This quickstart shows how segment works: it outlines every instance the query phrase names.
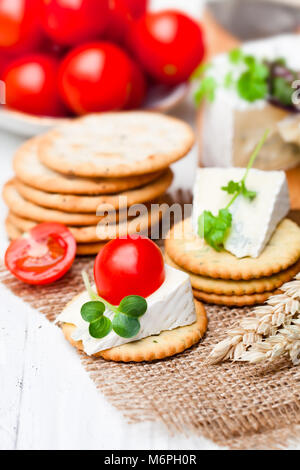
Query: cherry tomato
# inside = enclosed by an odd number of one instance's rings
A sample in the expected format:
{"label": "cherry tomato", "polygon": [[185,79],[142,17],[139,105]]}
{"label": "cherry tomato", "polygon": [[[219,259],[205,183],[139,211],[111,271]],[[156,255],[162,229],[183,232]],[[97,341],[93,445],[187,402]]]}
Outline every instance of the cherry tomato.
{"label": "cherry tomato", "polygon": [[136,109],[140,108],[145,98],[146,93],[147,89],[147,85],[145,77],[140,67],[132,60],[132,71],[129,95],[128,100],[126,104],[125,109]]}
{"label": "cherry tomato", "polygon": [[43,22],[45,30],[50,37],[57,43],[67,45],[77,45],[85,41],[93,40],[98,38],[107,26],[109,18],[109,9],[108,0],[43,0]]}
{"label": "cherry tomato", "polygon": [[140,17],[145,14],[148,7],[148,0],[124,0],[124,1],[128,7],[132,15],[135,19]]}
{"label": "cherry tomato", "polygon": [[4,72],[8,65],[11,60],[13,60],[13,59],[6,55],[1,52],[0,53],[0,79],[1,81],[4,73]]}
{"label": "cherry tomato", "polygon": [[42,31],[40,25],[40,0],[0,0],[0,49],[16,53],[36,50],[42,37]]}
{"label": "cherry tomato", "polygon": [[43,54],[32,54],[13,61],[5,70],[3,78],[6,84],[6,104],[10,107],[28,113],[36,115],[57,116],[63,116],[65,113],[65,109],[59,94],[58,87],[58,78],[59,63],[53,57]]}
{"label": "cherry tomato", "polygon": [[78,47],[69,53],[61,64],[60,75],[60,88],[62,96],[65,102],[71,110],[78,114],[84,114],[90,112],[96,112],[121,109],[125,104],[128,98],[131,76],[131,65],[130,60],[126,54],[117,46],[108,42],[95,42]]}
{"label": "cherry tomato", "polygon": [[165,279],[165,273],[164,262],[162,254],[158,247],[149,239],[140,237],[136,238],[128,237],[124,239],[115,239],[108,243],[100,252],[95,260],[94,271],[94,276],[96,285],[99,295],[109,302],[114,305],[118,305],[124,297],[131,295],[138,295],[146,298],[157,290],[163,283]]}
{"label": "cherry tomato", "polygon": [[108,26],[105,35],[108,39],[118,43],[124,43],[127,36],[130,30],[133,20],[133,18],[129,9],[124,0],[110,0],[110,18]]}
{"label": "cherry tomato", "polygon": [[155,13],[148,13],[141,18],[134,22],[129,38],[130,46],[138,60],[148,73],[155,79],[162,83],[169,85],[175,85],[187,80],[203,58],[204,54],[204,47],[202,31],[200,27],[194,20],[179,12],[173,11],[163,11]]}
{"label": "cherry tomato", "polygon": [[5,264],[7,268],[14,276],[28,284],[40,285],[49,284],[59,279],[69,270],[73,263],[76,253],[76,241],[69,229],[63,225],[56,223],[42,223],[33,228],[29,233],[11,243],[5,254]]}

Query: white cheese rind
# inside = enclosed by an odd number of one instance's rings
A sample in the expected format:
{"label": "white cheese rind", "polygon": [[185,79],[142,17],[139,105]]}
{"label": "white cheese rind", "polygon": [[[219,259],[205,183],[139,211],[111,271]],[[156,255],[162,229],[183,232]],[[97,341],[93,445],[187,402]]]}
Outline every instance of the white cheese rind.
{"label": "white cheese rind", "polygon": [[[286,216],[290,209],[289,193],[285,173],[281,171],[264,171],[253,169],[249,172],[246,182],[247,189],[258,192],[256,197],[252,202],[240,195],[229,209],[233,217],[232,226],[224,245],[226,250],[240,258],[249,256],[255,258],[260,255],[274,232],[279,222]],[[198,235],[198,219],[205,209],[217,215],[219,210],[226,207],[232,197],[220,188],[226,186],[230,180],[241,181],[246,169],[236,168],[227,169],[221,168],[197,169],[197,175],[194,190],[193,213],[192,219],[194,232]]]}
{"label": "white cheese rind", "polygon": [[[235,89],[229,89],[224,87],[224,81],[228,71],[232,71],[237,78],[243,70],[244,66],[232,66],[227,53],[218,55],[213,61],[213,65],[208,72],[209,76],[213,76],[218,84],[218,86],[213,103],[206,102],[203,107],[202,146],[202,164],[205,166],[216,166],[229,167],[234,166],[233,143],[236,118],[236,112],[246,112],[250,110],[263,110],[270,104],[264,100],[258,100],[251,103],[241,98]],[[279,58],[284,58],[288,66],[295,70],[300,70],[300,35],[295,34],[277,36],[261,40],[246,43],[240,48],[246,53],[261,59],[273,60]]]}
{"label": "white cheese rind", "polygon": [[[193,324],[196,320],[196,316],[193,295],[189,276],[185,273],[169,266],[165,264],[166,278],[162,286],[155,292],[147,298],[148,309],[145,315],[140,318],[141,329],[136,337],[130,339],[122,338],[112,331],[109,335],[102,339],[96,339],[91,337],[88,330],[89,324],[82,319],[80,312],[82,305],[90,300],[87,292],[85,291],[66,306],[62,313],[58,316],[57,321],[60,322],[73,324],[77,327],[72,336],[75,341],[82,341],[85,354],[92,355],[104,350],[154,335],[158,335],[162,331],[172,330],[178,327]],[[105,315],[112,319],[113,313],[106,310]]]}

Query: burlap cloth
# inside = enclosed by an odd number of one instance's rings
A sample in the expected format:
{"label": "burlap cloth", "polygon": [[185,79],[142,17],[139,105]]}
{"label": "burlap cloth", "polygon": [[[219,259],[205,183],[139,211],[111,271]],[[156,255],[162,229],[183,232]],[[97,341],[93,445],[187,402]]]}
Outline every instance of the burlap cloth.
{"label": "burlap cloth", "polygon": [[[193,433],[202,435],[220,445],[234,449],[275,448],[288,445],[293,438],[300,437],[300,367],[291,367],[288,361],[280,361],[275,364],[257,366],[227,363],[216,366],[206,366],[205,360],[213,344],[224,338],[225,332],[236,320],[249,313],[250,309],[233,309],[208,306],[209,327],[205,338],[199,345],[173,358],[152,363],[131,364],[122,364],[106,362],[102,359],[92,359],[80,353],[81,361],[99,389],[114,406],[118,408],[129,422],[139,422],[147,420],[164,422],[166,432],[179,432],[189,435]],[[44,314],[50,321],[54,321],[56,315],[71,298],[82,289],[81,270],[86,269],[92,274],[93,258],[77,259],[71,271],[61,280],[52,285],[38,288],[21,283],[13,277],[2,266],[0,270],[0,280],[14,293]]]}

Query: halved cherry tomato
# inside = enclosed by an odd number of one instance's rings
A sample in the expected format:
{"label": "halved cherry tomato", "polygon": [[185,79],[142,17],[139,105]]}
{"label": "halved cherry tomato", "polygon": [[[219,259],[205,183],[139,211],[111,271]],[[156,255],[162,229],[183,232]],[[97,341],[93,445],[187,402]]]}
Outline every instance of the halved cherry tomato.
{"label": "halved cherry tomato", "polygon": [[131,76],[131,65],[129,57],[117,46],[109,42],[96,42],[83,45],[76,48],[67,55],[61,64],[60,75],[60,90],[64,101],[71,110],[78,114],[84,114],[90,112],[96,112],[114,110],[119,110],[124,106],[128,98]]}
{"label": "halved cherry tomato", "polygon": [[110,0],[110,17],[108,26],[105,33],[105,37],[114,42],[120,43],[120,44],[124,43],[129,32],[133,21],[133,17],[129,9],[124,0]]}
{"label": "halved cherry tomato", "polygon": [[132,73],[128,100],[126,104],[125,109],[139,109],[142,104],[145,98],[147,87],[146,79],[140,67],[133,61],[131,61],[132,65]]}
{"label": "halved cherry tomato", "polygon": [[43,0],[43,22],[45,30],[50,37],[57,43],[70,46],[79,44],[85,41],[89,41],[99,38],[101,34],[107,26],[109,18],[109,9],[108,0]]}
{"label": "halved cherry tomato", "polygon": [[166,11],[168,10],[155,13],[148,13],[134,22],[128,40],[130,47],[145,70],[156,80],[167,85],[175,85],[187,80],[202,60],[204,55],[204,46],[202,29],[193,19],[177,11]]}
{"label": "halved cherry tomato", "polygon": [[135,19],[140,17],[145,14],[148,6],[148,0],[124,0],[124,1],[128,7],[132,15]]}
{"label": "halved cherry tomato", "polygon": [[131,295],[138,295],[146,298],[157,290],[163,283],[165,279],[165,272],[163,256],[157,245],[149,239],[140,237],[136,238],[128,237],[124,239],[115,239],[108,243],[100,252],[95,260],[94,271],[94,276],[97,289],[100,296],[114,305],[118,305],[124,297]]}
{"label": "halved cherry tomato", "polygon": [[42,38],[42,29],[40,25],[40,0],[0,0],[0,49],[15,53],[36,50]]}
{"label": "halved cherry tomato", "polygon": [[6,84],[6,104],[10,107],[28,113],[36,115],[55,116],[62,116],[66,114],[66,109],[64,106],[58,90],[58,78],[59,62],[54,58],[45,54],[31,54],[12,61],[6,69],[3,75],[3,79]]}
{"label": "halved cherry tomato", "polygon": [[28,284],[39,285],[49,284],[61,278],[72,266],[76,253],[76,242],[74,237],[67,227],[61,224],[55,223],[42,223],[33,228],[29,233],[11,243],[5,254],[5,263],[7,268],[16,277],[20,280]]}

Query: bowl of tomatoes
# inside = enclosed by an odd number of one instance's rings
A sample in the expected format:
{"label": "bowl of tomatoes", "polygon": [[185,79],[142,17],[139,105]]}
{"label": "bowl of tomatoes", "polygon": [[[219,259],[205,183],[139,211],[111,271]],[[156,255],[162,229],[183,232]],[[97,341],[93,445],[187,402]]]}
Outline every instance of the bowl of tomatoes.
{"label": "bowl of tomatoes", "polygon": [[144,109],[167,111],[180,102],[187,93],[189,77],[204,57],[204,44],[201,26],[193,19],[179,11],[169,10],[154,12],[149,10],[148,0],[57,0],[0,0],[0,103],[0,127],[22,134],[33,135],[44,131],[60,122],[89,113],[121,110]]}

